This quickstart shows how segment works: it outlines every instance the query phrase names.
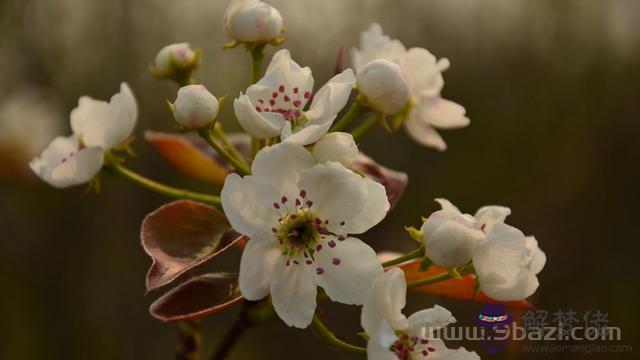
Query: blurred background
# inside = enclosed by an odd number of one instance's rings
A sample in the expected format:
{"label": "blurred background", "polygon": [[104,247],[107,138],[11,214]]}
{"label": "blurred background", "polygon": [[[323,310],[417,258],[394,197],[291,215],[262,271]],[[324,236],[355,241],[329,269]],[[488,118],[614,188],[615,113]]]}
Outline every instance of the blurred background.
{"label": "blurred background", "polygon": [[[305,1],[271,0],[285,18],[288,39],[285,45],[300,64],[312,67],[317,87],[331,77],[339,48],[356,46],[360,32],[376,20],[390,36],[450,59],[453,66],[445,73],[444,97],[465,105],[472,122],[468,129],[441,132],[450,149],[442,154],[416,145],[401,132],[390,136],[378,128],[362,140],[359,148],[384,165],[409,173],[410,181],[406,194],[387,219],[364,237],[378,250],[408,251],[413,247],[401,227],[420,224],[420,217],[437,209],[434,197],[446,197],[468,213],[485,204],[509,205],[513,212],[508,222],[535,236],[549,258],[532,302],[548,312],[573,309],[579,316],[596,309],[608,314],[609,325],[622,327],[622,344],[635,346],[633,354],[526,354],[513,347],[494,358],[503,359],[631,359],[640,352],[640,292],[636,276],[639,245],[638,137],[640,130],[640,2],[629,0],[514,1],[309,0]],[[146,310],[159,293],[145,296],[144,280],[150,261],[138,242],[139,224],[145,215],[169,200],[112,176],[105,177],[101,194],[85,193],[81,187],[58,192],[31,176],[26,163],[55,136],[68,133],[68,114],[82,94],[105,100],[117,91],[120,81],[128,81],[139,101],[140,115],[134,148],[139,155],[126,162],[130,168],[167,183],[205,189],[174,172],[141,136],[145,129],[172,131],[173,123],[164,101],[175,98],[176,85],[151,78],[146,66],[165,44],[185,41],[203,49],[203,63],[195,76],[215,94],[234,97],[249,84],[249,57],[242,48],[222,52],[221,45],[228,41],[222,29],[222,17],[228,1],[200,0],[111,0],[0,0],[0,324],[0,359],[172,359],[177,327],[154,320]],[[353,355],[330,351],[310,333],[276,324],[250,331],[231,355],[231,359],[356,359]],[[412,294],[405,314],[438,303],[452,310],[460,324],[470,324],[483,305]],[[329,324],[340,335],[349,336],[359,330],[359,312],[355,307],[331,305]],[[205,319],[205,350],[211,351],[236,316],[235,310]],[[222,116],[226,128],[237,129],[228,105]],[[461,343],[488,358],[477,343]]]}

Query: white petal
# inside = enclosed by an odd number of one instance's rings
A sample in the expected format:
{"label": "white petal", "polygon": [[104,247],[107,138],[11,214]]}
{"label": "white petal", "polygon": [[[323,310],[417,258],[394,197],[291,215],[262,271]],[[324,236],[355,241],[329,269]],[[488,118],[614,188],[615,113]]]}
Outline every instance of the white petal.
{"label": "white petal", "polygon": [[507,217],[511,214],[511,209],[506,207],[500,206],[484,206],[477,211],[474,217],[476,218],[478,223],[477,226],[486,233],[490,233],[494,225],[498,223],[503,223]]}
{"label": "white petal", "polygon": [[[447,348],[443,341],[437,338],[429,339],[428,344],[422,344],[419,342],[414,348],[414,350],[411,354],[412,358],[419,359],[423,358],[431,360],[480,360],[480,358],[475,352],[466,350],[463,346],[457,349],[451,349]],[[421,353],[426,350],[428,354],[426,358]],[[427,349],[433,350],[431,352]]]}
{"label": "white petal", "polygon": [[440,69],[437,65],[436,58],[427,50],[423,48],[410,48],[400,61],[400,65],[411,80],[412,92],[417,95],[424,96],[434,96],[439,94],[444,84]]}
{"label": "white petal", "polygon": [[311,124],[299,129],[291,134],[291,127],[285,127],[281,135],[282,141],[290,142],[305,145],[313,144],[324,135],[325,135],[330,128],[335,118],[335,114],[333,117],[327,118],[325,123],[319,124]]}
{"label": "white petal", "polygon": [[406,282],[403,271],[398,268],[391,268],[387,272],[375,279],[363,304],[361,318],[361,325],[370,338],[369,342],[373,341],[383,348],[389,348],[397,339],[395,330],[406,330],[409,325],[407,318],[401,312],[406,303]]}
{"label": "white petal", "polygon": [[450,311],[445,308],[435,304],[434,308],[425,309],[412,314],[408,319],[410,332],[414,334],[420,334],[420,336],[428,336],[438,329],[444,328],[450,324],[455,323],[456,319],[452,315]]}
{"label": "white petal", "polygon": [[483,232],[474,228],[469,224],[465,224],[455,219],[442,221],[432,230],[430,222],[435,221],[430,218],[423,226],[423,235],[426,255],[437,265],[448,268],[460,267],[466,264],[471,260],[474,247],[485,237]]}
{"label": "white petal", "polygon": [[360,49],[352,49],[352,60],[357,73],[364,65],[370,61],[376,59],[385,59],[396,62],[400,61],[406,52],[406,49],[402,43],[383,34],[381,26],[374,22],[367,30],[361,33],[360,40]]}
{"label": "white petal", "polygon": [[349,168],[358,155],[358,149],[353,137],[350,133],[342,132],[333,132],[325,135],[316,143],[311,153],[318,163],[330,161],[334,161],[342,163],[345,167]]}
{"label": "white petal", "polygon": [[247,176],[242,178],[236,174],[231,174],[226,177],[224,186],[221,192],[221,201],[224,212],[233,228],[237,231],[252,238],[254,240],[268,240],[274,238],[271,229],[277,222],[278,216],[278,212],[267,204],[260,202],[259,189],[253,176]]}
{"label": "white petal", "polygon": [[257,84],[269,87],[277,91],[281,85],[285,87],[285,92],[290,92],[294,87],[298,87],[299,93],[303,94],[308,91],[312,91],[314,80],[310,68],[306,67],[303,68],[291,59],[290,51],[286,49],[282,49],[275,53],[265,73],[265,75]]}
{"label": "white petal", "polygon": [[367,346],[367,360],[398,360],[397,355],[389,350],[389,347],[383,347],[379,345],[376,341],[368,341]]}
{"label": "white petal", "polygon": [[333,224],[327,228],[338,233],[355,234],[360,234],[365,232],[380,222],[386,215],[390,208],[390,204],[387,197],[385,187],[381,184],[368,178],[363,178],[362,181],[364,181],[367,187],[367,191],[366,200],[361,212],[357,216],[346,222],[344,226]]}
{"label": "white petal", "polygon": [[336,75],[325,84],[315,95],[309,110],[304,112],[310,124],[317,124],[326,122],[326,119],[333,117],[343,109],[348,100],[356,79],[351,69],[346,69],[341,74]]}
{"label": "white petal", "polygon": [[448,200],[443,198],[436,198],[435,201],[439,204],[440,204],[442,210],[449,210],[461,213],[459,209]]}
{"label": "white petal", "polygon": [[373,249],[358,239],[350,237],[343,240],[337,237],[329,237],[322,242],[320,250],[314,253],[315,261],[314,265],[316,283],[325,289],[326,293],[332,300],[340,303],[361,305],[374,280],[383,273],[383,269]]}
{"label": "white petal", "polygon": [[316,307],[316,299],[317,289],[309,267],[302,262],[298,266],[291,262],[287,265],[288,260],[285,256],[281,256],[276,265],[273,274],[270,288],[271,290],[272,301],[276,312],[279,316],[287,325],[300,328],[305,328],[311,323]]}
{"label": "white petal", "polygon": [[79,145],[76,136],[71,136],[66,138],[60,137],[54,139],[48,147],[43,151],[41,157],[33,159],[30,163],[30,167],[40,178],[54,187],[61,188],[77,185],[89,182],[100,170],[103,164],[104,151],[99,147],[89,147],[78,150]]}
{"label": "white petal", "polygon": [[470,124],[469,118],[465,116],[466,112],[465,108],[454,102],[438,97],[429,97],[431,98],[424,99],[419,107],[415,110],[418,117],[435,128],[444,129],[452,129],[465,127]]}
{"label": "white petal", "polygon": [[125,140],[132,132],[136,122],[138,113],[136,101],[130,88],[126,83],[122,83],[121,88],[119,93],[113,95],[109,103],[92,99],[88,97],[81,97],[79,104],[71,113],[71,125],[74,132],[83,142],[87,146],[99,146],[105,149],[109,149]]}
{"label": "white petal", "polygon": [[544,252],[538,247],[538,243],[535,237],[531,236],[526,238],[526,246],[529,252],[530,259],[528,268],[533,274],[537,274],[543,269],[546,262],[546,256]]}
{"label": "white petal", "polygon": [[258,113],[247,95],[240,94],[240,97],[234,100],[234,112],[240,124],[245,131],[258,138],[263,139],[279,135],[284,125],[285,121],[281,114],[277,113],[266,112]]}
{"label": "white petal", "polygon": [[244,250],[243,250],[240,264],[239,285],[242,295],[248,300],[253,301],[260,300],[269,294],[269,286],[273,270],[276,263],[281,254],[281,250],[275,241],[271,242],[267,241],[249,240]]}
{"label": "white petal", "polygon": [[359,175],[347,169],[342,165],[336,162],[329,162],[316,165],[303,173],[300,179],[299,184],[300,189],[306,191],[306,199],[313,202],[311,209],[314,213],[323,220],[328,220],[331,226],[335,222],[340,223],[343,221],[348,221],[362,212],[366,199],[367,190],[366,184]]}
{"label": "white petal", "polygon": [[[293,143],[286,142],[261,149],[257,154],[252,165],[252,172],[260,188],[259,192],[260,197],[266,204],[281,203],[283,196],[287,198],[285,205],[292,206],[295,200],[299,195],[298,182],[303,172],[315,165],[315,161],[310,153],[303,146]],[[268,185],[268,188],[264,188],[263,185]],[[293,211],[293,207],[289,208]]]}
{"label": "white petal", "polygon": [[415,114],[416,110],[414,109],[405,123],[404,123],[406,131],[411,138],[422,146],[434,148],[439,151],[443,151],[447,148],[446,144],[442,138],[432,126],[427,121],[420,118]]}
{"label": "white petal", "polygon": [[524,235],[518,229],[498,222],[487,236],[486,240],[482,241],[475,249],[473,255],[473,262],[482,291],[489,296],[497,300],[507,301],[524,299],[534,293],[538,286],[538,281],[534,274],[527,268],[523,266],[528,252]]}

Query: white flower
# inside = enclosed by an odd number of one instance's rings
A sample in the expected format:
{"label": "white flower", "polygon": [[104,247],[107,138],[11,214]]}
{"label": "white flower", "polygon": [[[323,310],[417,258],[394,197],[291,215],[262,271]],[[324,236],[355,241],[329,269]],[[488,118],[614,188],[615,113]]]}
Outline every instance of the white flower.
{"label": "white flower", "polygon": [[312,152],[313,157],[319,162],[335,161],[339,162],[349,169],[357,157],[359,153],[357,146],[351,134],[343,132],[333,132],[324,135],[314,146]]}
{"label": "white flower", "polygon": [[369,106],[385,115],[395,114],[400,111],[406,106],[409,99],[409,84],[407,80],[396,63],[383,59],[379,59],[368,62],[358,73],[357,78],[357,86],[359,91],[366,96]]}
{"label": "white flower", "polygon": [[172,110],[175,119],[179,126],[185,129],[194,130],[202,129],[211,126],[216,120],[219,109],[218,99],[207,90],[205,86],[201,85],[187,85],[179,89],[176,101],[172,105]]}
{"label": "white flower", "polygon": [[256,42],[270,42],[277,41],[280,37],[283,30],[283,18],[279,11],[273,7],[258,0],[232,0],[224,15],[224,28],[228,36],[239,42],[251,43]]}
{"label": "white flower", "polygon": [[249,133],[255,137],[263,139],[280,135],[283,141],[290,141],[305,145],[313,143],[325,134],[332,124],[337,114],[345,105],[348,100],[355,78],[351,69],[347,69],[340,74],[335,76],[328,82],[313,96],[313,100],[308,110],[303,110],[312,96],[314,80],[308,67],[302,68],[295,62],[291,60],[289,51],[282,49],[275,54],[262,79],[247,89],[246,94],[241,94],[234,102],[234,109],[241,126]]}
{"label": "white flower", "polygon": [[243,252],[240,266],[239,285],[243,296],[249,300],[259,300],[270,294],[276,311],[287,325],[303,328],[310,324],[316,307],[316,287],[321,285],[332,300],[348,304],[362,304],[372,280],[384,272],[373,250],[358,239],[347,235],[363,233],[383,219],[389,207],[384,187],[345,168],[342,164],[331,161],[319,164],[303,146],[288,141],[260,150],[252,165],[252,175],[243,178],[234,173],[227,177],[221,194],[222,206],[233,229],[252,238]]}
{"label": "white flower", "polygon": [[534,237],[525,237],[523,233],[514,227],[501,223],[497,223],[492,228],[485,239],[479,243],[474,251],[473,262],[481,290],[488,296],[497,300],[509,301],[524,299],[530,296],[537,290],[539,283],[536,275],[541,271],[546,262],[546,255],[539,249],[538,244]]}
{"label": "white flower", "polygon": [[443,359],[456,360],[480,359],[476,352],[469,352],[465,348],[453,349],[448,349],[442,340],[434,337],[434,331],[456,322],[451,313],[446,309],[437,305],[432,308],[419,311],[407,318],[401,312],[405,305],[406,299],[406,281],[402,270],[398,268],[392,268],[375,280],[363,305],[361,317],[361,323],[369,338],[367,346],[367,355],[369,360]]}
{"label": "white flower", "polygon": [[46,182],[55,187],[61,188],[88,182],[102,168],[104,152],[123,142],[132,132],[136,122],[138,113],[136,101],[130,89],[126,83],[122,83],[119,93],[114,95],[109,103],[93,99],[86,96],[80,98],[78,106],[71,113],[71,125],[74,135],[67,137],[59,137],[53,140],[40,156],[35,158],[30,162],[30,166],[34,172]]}
{"label": "white flower", "polygon": [[436,199],[442,205],[442,210],[432,213],[422,227],[426,256],[436,264],[445,267],[460,267],[472,260],[476,272],[481,290],[487,295],[497,300],[507,301],[523,299],[533,294],[538,286],[537,274],[542,270],[547,259],[534,237],[525,237],[521,231],[503,222],[511,212],[509,208],[498,206],[485,206],[478,210],[474,216],[463,214],[446,199]]}
{"label": "white flower", "polygon": [[447,129],[464,127],[469,124],[469,120],[465,115],[465,109],[458,104],[441,98],[440,93],[444,83],[441,73],[451,65],[447,59],[436,60],[436,58],[424,48],[412,48],[407,50],[401,42],[384,35],[380,26],[374,22],[369,29],[361,34],[360,43],[360,49],[352,49],[352,59],[356,73],[360,72],[368,62],[377,59],[386,59],[397,63],[406,77],[410,86],[411,107],[405,122],[405,127],[410,136],[419,143],[425,146],[433,147],[441,151],[446,149],[446,144],[434,128]]}
{"label": "white flower", "polygon": [[197,60],[197,53],[191,48],[189,43],[176,43],[164,47],[157,53],[155,60],[155,67],[158,72],[168,74],[174,71],[173,67],[176,66],[181,69],[187,69],[192,67]]}

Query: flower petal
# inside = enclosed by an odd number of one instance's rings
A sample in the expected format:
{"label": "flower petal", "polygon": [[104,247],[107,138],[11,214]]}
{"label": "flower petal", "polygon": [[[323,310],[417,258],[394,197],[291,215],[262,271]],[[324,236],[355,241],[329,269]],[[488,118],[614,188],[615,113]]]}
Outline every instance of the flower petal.
{"label": "flower petal", "polygon": [[370,340],[367,344],[367,360],[398,360],[397,355],[389,350],[389,347],[384,347],[379,344],[375,341]]}
{"label": "flower petal", "polygon": [[443,129],[453,129],[467,127],[470,123],[470,119],[465,116],[466,111],[464,107],[454,102],[438,97],[429,97],[431,98],[424,99],[420,107],[416,111],[421,119],[436,128]]}
{"label": "flower petal", "polygon": [[412,89],[412,93],[421,96],[438,96],[444,84],[444,82],[439,67],[437,66],[436,57],[427,50],[423,48],[417,48],[415,47],[408,50],[400,62],[401,67],[411,81]]}
{"label": "flower petal", "polygon": [[240,265],[239,284],[241,292],[246,299],[253,301],[262,299],[269,294],[269,286],[272,278],[272,274],[277,261],[281,256],[281,250],[276,242],[267,242],[263,241],[249,240],[242,254]]}
{"label": "flower petal", "polygon": [[477,220],[477,227],[478,227],[487,234],[490,233],[494,225],[498,223],[503,223],[507,216],[511,215],[511,209],[507,207],[499,206],[484,206],[478,210],[474,216]]}
{"label": "flower petal", "polygon": [[381,165],[362,153],[360,153],[351,167],[354,170],[380,183],[385,187],[387,196],[391,206],[394,206],[402,195],[408,183],[408,176],[406,173],[393,170]]}
{"label": "flower petal", "polygon": [[248,176],[242,178],[236,174],[230,174],[225,180],[224,186],[221,192],[221,201],[224,212],[233,228],[240,233],[248,236],[255,240],[267,241],[274,238],[270,228],[276,223],[279,216],[278,212],[259,201],[258,187],[255,182],[254,177]]}
{"label": "flower petal", "polygon": [[358,239],[350,237],[340,241],[338,237],[328,237],[323,241],[321,249],[315,252],[315,278],[318,285],[324,288],[328,296],[334,301],[346,304],[362,305],[373,280],[383,274],[383,269],[373,249]]}
{"label": "flower petal", "polygon": [[312,208],[313,212],[323,220],[328,220],[331,226],[334,222],[340,223],[349,220],[361,213],[366,200],[367,189],[366,184],[359,175],[345,168],[342,164],[335,162],[330,162],[319,164],[305,171],[300,178],[299,185],[300,189],[305,191],[307,195],[306,199],[313,202]]}
{"label": "flower petal", "polygon": [[346,69],[341,73],[336,75],[325,84],[315,95],[309,110],[304,112],[310,124],[314,124],[325,123],[329,118],[333,118],[343,109],[347,102],[351,93],[354,84],[356,80],[352,69]]}
{"label": "flower petal", "polygon": [[333,132],[325,135],[316,143],[311,153],[318,163],[330,161],[334,161],[342,163],[345,167],[349,168],[359,154],[357,146],[351,134],[344,132]]}
{"label": "flower petal", "polygon": [[363,304],[361,318],[361,325],[370,338],[369,342],[373,341],[383,348],[389,348],[397,339],[395,330],[406,330],[410,324],[407,319],[401,312],[406,303],[406,281],[403,272],[398,268],[391,268],[387,272],[375,279],[370,289],[369,294],[365,299]]}
{"label": "flower petal", "polygon": [[527,256],[526,239],[520,230],[505,224],[497,223],[487,236],[486,240],[482,241],[475,249],[473,255],[473,262],[482,291],[492,298],[505,301],[523,299],[533,294],[539,285],[536,275],[523,266]]}
{"label": "flower petal", "polygon": [[83,142],[87,146],[100,146],[105,149],[109,149],[122,142],[131,134],[136,123],[138,112],[136,100],[130,88],[126,83],[121,83],[120,92],[112,96],[109,103],[92,99],[89,97],[84,97],[80,98],[78,106],[71,113],[71,125],[74,132]]}
{"label": "flower petal", "polygon": [[537,240],[532,236],[528,236],[530,237],[526,237],[526,246],[529,252],[530,261],[529,262],[529,269],[533,274],[537,274],[543,269],[546,262],[546,255],[538,246]]}
{"label": "flower petal", "polygon": [[258,195],[264,203],[270,205],[274,203],[280,203],[286,197],[284,205],[289,206],[293,212],[293,202],[299,195],[298,182],[303,172],[315,165],[315,161],[310,153],[301,145],[290,142],[285,142],[264,148],[258,152],[252,165],[252,171],[258,187]]}
{"label": "flower petal", "polygon": [[360,234],[365,232],[380,222],[386,215],[390,208],[390,204],[388,200],[384,186],[377,182],[367,178],[363,179],[366,185],[367,191],[366,200],[361,212],[356,216],[348,221],[342,227],[338,224],[328,224],[328,228],[333,231],[334,229],[337,233],[356,234]]}
{"label": "flower petal", "polygon": [[356,73],[370,61],[376,59],[385,59],[396,62],[399,62],[406,52],[406,48],[399,40],[393,39],[383,34],[381,26],[374,22],[367,30],[361,33],[360,38],[360,49],[352,49],[352,60]]}
{"label": "flower petal", "polygon": [[292,132],[290,125],[291,124],[287,123],[288,127],[286,125],[281,135],[282,141],[296,143],[303,145],[309,145],[314,143],[324,135],[325,135],[330,128],[336,116],[334,115],[333,117],[329,118],[322,124],[311,124],[301,128],[295,129],[298,131]]}
{"label": "flower petal", "polygon": [[281,256],[278,261],[274,270],[270,288],[272,300],[276,312],[279,316],[287,325],[299,328],[305,328],[311,323],[316,307],[316,301],[317,289],[308,265],[301,261],[300,265],[296,265],[288,260],[285,256]]}
{"label": "flower petal", "polygon": [[427,358],[430,360],[480,360],[480,358],[476,352],[467,350],[463,347],[456,349],[451,349],[447,348],[443,340],[436,338],[428,339],[428,343],[424,344],[418,343],[411,354],[412,358],[420,359],[424,357],[423,351],[426,351],[428,354]]}
{"label": "flower petal", "polygon": [[284,125],[285,121],[282,115],[278,113],[264,112],[258,113],[247,95],[240,94],[239,98],[234,100],[234,108],[235,114],[240,124],[245,131],[258,138],[263,139],[279,135]]}
{"label": "flower petal", "polygon": [[422,146],[435,148],[436,150],[441,151],[446,150],[447,146],[443,139],[431,125],[425,120],[417,116],[416,111],[418,110],[414,110],[405,123],[405,128],[408,134],[411,138]]}
{"label": "flower petal", "polygon": [[[281,49],[275,53],[265,73],[265,75],[257,84],[265,86],[277,91],[283,86],[285,92],[289,92],[297,87],[299,93],[312,92],[314,81],[310,67],[301,68],[299,64],[292,60],[289,50],[285,49]],[[306,104],[304,96],[301,100]]]}
{"label": "flower petal", "polygon": [[453,316],[451,312],[445,308],[435,304],[434,308],[425,309],[412,314],[408,319],[410,332],[421,337],[426,336],[430,336],[435,330],[443,328],[457,321]]}

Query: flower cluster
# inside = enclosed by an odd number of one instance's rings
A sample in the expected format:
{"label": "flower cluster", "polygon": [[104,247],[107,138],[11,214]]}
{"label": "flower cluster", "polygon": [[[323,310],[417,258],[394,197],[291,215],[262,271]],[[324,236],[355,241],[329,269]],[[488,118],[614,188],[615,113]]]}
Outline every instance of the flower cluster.
{"label": "flower cluster", "polygon": [[[413,359],[479,359],[477,354],[464,348],[448,349],[434,331],[457,321],[449,311],[437,305],[406,317],[402,314],[408,287],[430,292],[427,285],[442,281],[455,293],[464,279],[473,281],[478,289],[464,299],[475,300],[479,291],[491,301],[522,301],[534,293],[539,286],[537,276],[547,261],[535,238],[505,223],[511,209],[498,206],[482,207],[474,216],[463,213],[447,200],[437,199],[442,208],[427,217],[420,229],[405,228],[418,245],[413,252],[382,262],[374,249],[363,241],[365,233],[385,219],[407,184],[407,174],[385,168],[359,151],[356,140],[378,122],[390,130],[386,117],[393,116],[393,128],[403,127],[420,144],[443,151],[447,146],[436,130],[468,126],[465,108],[440,96],[444,84],[442,72],[449,67],[448,59],[438,59],[424,48],[407,48],[399,41],[385,36],[377,23],[361,34],[360,48],[352,50],[353,69],[341,70],[315,92],[312,71],[296,63],[287,49],[277,50],[263,74],[261,64],[266,45],[279,46],[284,40],[283,17],[277,9],[258,0],[233,0],[224,15],[224,29],[232,40],[225,48],[243,44],[252,57],[252,83],[233,100],[234,119],[247,134],[226,135],[218,118],[223,103],[196,80],[193,74],[200,62],[200,52],[181,42],[161,48],[149,70],[159,79],[171,79],[180,86],[174,103],[168,103],[179,131],[186,135],[148,133],[146,137],[182,174],[222,188],[219,195],[199,193],[158,183],[121,166],[124,159],[113,155],[116,150],[126,150],[139,112],[132,92],[124,82],[109,103],[83,96],[71,114],[72,136],[56,138],[30,166],[37,175],[56,188],[91,182],[105,165],[113,172],[159,193],[179,199],[156,210],[145,218],[140,235],[144,249],[154,260],[147,276],[147,290],[152,291],[180,279],[182,274],[193,273],[188,279],[162,296],[149,308],[153,315],[168,322],[201,318],[247,300],[275,312],[286,325],[303,329],[312,325],[322,338],[337,348],[364,353],[372,360]],[[345,304],[361,306],[361,323],[367,342],[366,348],[345,343],[329,332],[316,307],[326,299]],[[192,276],[199,266],[230,248],[242,248],[238,275],[218,272]],[[365,113],[370,117],[353,130],[347,129]]]}

